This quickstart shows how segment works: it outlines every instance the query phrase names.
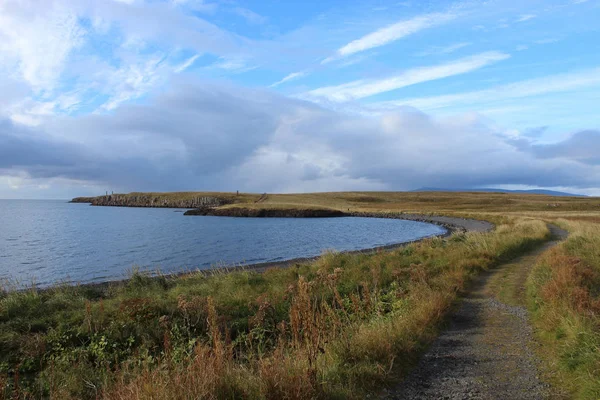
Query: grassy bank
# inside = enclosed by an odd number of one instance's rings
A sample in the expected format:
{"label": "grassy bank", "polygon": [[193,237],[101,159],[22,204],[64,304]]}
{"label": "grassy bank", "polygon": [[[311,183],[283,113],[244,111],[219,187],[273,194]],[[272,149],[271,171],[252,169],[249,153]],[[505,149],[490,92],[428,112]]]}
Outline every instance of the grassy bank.
{"label": "grassy bank", "polygon": [[2,292],[0,300],[0,366],[5,396],[68,398],[142,399],[243,398],[255,399],[361,398],[407,368],[422,348],[434,337],[442,319],[474,274],[518,255],[547,239],[548,232],[544,222],[523,218],[497,217],[495,222],[503,221],[494,232],[459,234],[443,239],[431,239],[389,252],[373,254],[326,254],[315,262],[286,269],[273,269],[264,273],[240,272],[207,276],[201,274],[153,279],[135,273],[128,282],[104,287],[59,287],[46,291]]}
{"label": "grassy bank", "polygon": [[[501,193],[423,192],[345,192],[286,194],[260,194],[200,192],[178,192],[176,193],[140,193],[118,194],[112,195],[127,205],[147,206],[151,204],[158,206],[185,207],[185,204],[191,205],[195,200],[204,197],[216,197],[232,203],[224,207],[289,208],[328,208],[342,211],[391,212],[439,213],[446,214],[450,213],[513,212],[518,211],[557,212],[591,211],[600,212],[600,198],[578,197],[557,197],[542,195],[530,195]],[[82,198],[83,201],[91,202],[96,198],[101,205],[105,200],[106,195],[95,198]]]}
{"label": "grassy bank", "polygon": [[564,389],[565,396],[581,399],[600,399],[600,225],[592,222],[597,216],[577,216],[569,220],[558,221],[572,233],[566,241],[546,254],[534,268],[529,278],[528,287],[528,295],[536,329],[544,349],[543,354],[546,361],[546,367],[556,387]]}

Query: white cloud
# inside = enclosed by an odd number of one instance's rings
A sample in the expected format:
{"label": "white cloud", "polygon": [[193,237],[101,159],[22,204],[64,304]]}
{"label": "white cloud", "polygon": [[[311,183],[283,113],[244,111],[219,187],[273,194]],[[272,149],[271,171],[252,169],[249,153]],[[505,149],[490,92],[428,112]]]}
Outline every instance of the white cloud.
{"label": "white cloud", "polygon": [[110,92],[110,99],[104,103],[101,108],[105,110],[112,110],[122,103],[142,96],[155,87],[157,83],[164,80],[171,71],[170,65],[166,63],[163,55],[159,54],[140,59],[135,63],[131,63],[123,67],[113,71],[107,78],[108,88]]}
{"label": "white cloud", "polygon": [[224,30],[202,18],[195,10],[204,11],[206,4],[202,2],[193,1],[177,6],[170,2],[160,1],[138,1],[131,4],[125,4],[109,1],[82,1],[70,0],[72,9],[77,10],[80,15],[105,20],[118,27],[120,35],[125,38],[134,37],[157,46],[170,46],[176,48],[185,48],[201,54],[209,53],[221,56],[238,51],[242,51],[245,44],[243,37]]}
{"label": "white cloud", "polygon": [[181,64],[179,66],[175,67],[174,72],[178,73],[182,72],[191,66],[200,56],[198,54],[191,57]]}
{"label": "white cloud", "polygon": [[63,93],[49,100],[37,100],[27,97],[18,101],[10,102],[2,114],[0,111],[0,117],[3,113],[14,122],[30,126],[37,126],[59,114],[65,114],[77,110],[82,102],[81,94],[77,90]]}
{"label": "white cloud", "polygon": [[11,115],[11,120],[24,125],[33,126],[38,126],[48,117],[54,115],[56,104],[55,102],[39,102],[28,100],[16,105],[13,109]]}
{"label": "white cloud", "polygon": [[592,150],[600,143],[600,131],[584,131],[553,145],[533,145],[523,139],[508,138],[485,120],[472,113],[445,118],[434,118],[413,109],[405,108],[369,118],[334,112],[311,104],[259,90],[250,90],[242,87],[196,84],[180,80],[180,84],[137,107],[118,107],[113,113],[60,118],[32,129],[0,121],[0,175],[22,176],[46,183],[57,177],[123,190],[188,190],[197,187],[198,182],[213,190],[223,190],[231,187],[258,192],[325,190],[398,190],[424,186],[471,187],[504,184],[523,184],[545,186],[597,187],[600,177],[600,161]]}
{"label": "white cloud", "polygon": [[368,52],[370,53],[361,54],[354,56],[348,58],[344,60],[337,63],[336,63],[335,67],[340,68],[345,68],[362,62],[368,59],[377,55],[379,53],[375,52]]}
{"label": "white cloud", "polygon": [[523,22],[528,21],[537,17],[535,14],[523,14],[517,18],[516,22]]}
{"label": "white cloud", "polygon": [[371,105],[372,109],[387,110],[407,105],[426,110],[433,110],[464,105],[476,107],[484,103],[537,96],[549,93],[553,93],[600,86],[600,68],[594,68],[570,73],[547,76],[494,87],[490,89],[449,95],[405,99],[376,103]]}
{"label": "white cloud", "polygon": [[449,54],[468,46],[472,43],[463,42],[461,43],[457,43],[445,46],[433,46],[426,49],[416,54],[416,56],[422,57],[426,56],[444,54]]}
{"label": "white cloud", "polygon": [[280,80],[269,86],[271,87],[276,87],[286,82],[287,82],[301,78],[307,75],[307,72],[303,71],[299,71],[301,72],[297,72],[291,73],[286,76]]}
{"label": "white cloud", "polygon": [[242,57],[221,57],[219,60],[211,65],[210,68],[215,68],[225,70],[231,72],[243,72],[251,70],[257,68],[256,66],[252,66],[248,64],[248,60]]}
{"label": "white cloud", "polygon": [[36,3],[19,2],[9,1],[0,2],[0,64],[10,65],[19,72],[23,80],[29,84],[35,91],[51,90],[56,86],[70,54],[73,50],[82,44],[86,32],[80,25],[76,14],[67,8],[50,2],[40,5]]}
{"label": "white cloud", "polygon": [[325,99],[338,102],[348,101],[367,97],[419,83],[440,79],[473,71],[494,63],[504,60],[510,57],[509,55],[504,53],[491,51],[460,59],[449,63],[433,66],[416,68],[408,70],[399,75],[384,79],[378,80],[359,80],[340,85],[319,88],[305,93],[303,97],[315,99]]}
{"label": "white cloud", "polygon": [[253,24],[262,24],[266,22],[267,18],[251,10],[241,7],[235,7],[232,11],[236,14],[244,18],[248,23]]}
{"label": "white cloud", "polygon": [[421,15],[408,20],[401,21],[372,32],[339,48],[334,55],[323,60],[322,64],[357,53],[382,46],[423,30],[448,22],[456,18],[458,14],[452,13],[432,13],[434,14]]}
{"label": "white cloud", "polygon": [[[86,103],[97,110],[112,110],[121,103],[141,97],[169,78],[173,74],[189,68],[198,57],[193,57],[178,66],[172,62],[181,49],[194,50],[201,55],[204,51],[219,55],[231,53],[241,39],[224,31],[194,15],[190,16],[189,11],[204,5],[198,0],[193,0],[177,5],[169,2],[117,1],[102,1],[50,0],[41,2],[9,0],[0,1],[0,73],[5,81],[0,85],[0,89],[8,89],[9,93],[0,94],[0,114],[29,125],[39,124],[46,117],[75,110]],[[83,53],[77,51],[89,40],[102,40],[102,51],[90,54],[87,47]],[[26,91],[20,89],[21,97],[16,99],[12,94],[21,82],[32,90]],[[223,58],[218,67],[233,69],[234,65]],[[87,18],[90,22],[89,32],[82,24]],[[108,97],[102,105],[96,103],[104,97]]]}

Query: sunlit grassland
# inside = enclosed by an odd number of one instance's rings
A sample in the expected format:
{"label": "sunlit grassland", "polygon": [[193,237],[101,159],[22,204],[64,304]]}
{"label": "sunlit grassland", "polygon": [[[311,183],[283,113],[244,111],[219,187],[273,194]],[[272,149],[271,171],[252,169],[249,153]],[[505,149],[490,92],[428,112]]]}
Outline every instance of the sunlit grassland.
{"label": "sunlit grassland", "polygon": [[[600,235],[594,222],[600,220],[600,199],[481,193],[398,193],[356,192],[276,195],[240,194],[237,203],[225,207],[331,208],[346,211],[428,213],[485,219],[497,224],[494,232],[461,234],[426,240],[391,251],[370,254],[326,254],[314,262],[259,273],[246,271],[151,278],[135,271],[127,282],[102,286],[60,286],[47,290],[14,291],[7,287],[0,295],[0,377],[5,396],[61,398],[158,399],[239,398],[258,399],[361,398],[403,375],[438,331],[444,319],[473,276],[500,263],[510,260],[549,239],[545,222],[560,220],[571,230],[585,233],[593,245],[570,246],[573,255],[598,268],[593,249]],[[581,308],[570,308],[539,294],[549,281],[531,279],[530,287],[535,303],[536,330],[543,332],[546,319],[560,325],[567,309],[571,321],[596,321]],[[563,336],[550,329],[545,337],[577,338],[590,332],[597,334],[597,326],[578,322]],[[594,370],[587,361],[572,368],[577,380],[593,377]],[[152,193],[152,197],[171,196],[176,202],[199,196],[197,192],[168,194]],[[584,274],[579,281],[591,288],[594,275]],[[575,339],[563,340],[560,349],[568,349]],[[598,292],[589,291],[590,299],[598,299]],[[571,347],[589,353],[586,345]]]}
{"label": "sunlit grassland", "polygon": [[557,220],[559,224],[570,231],[570,236],[565,242],[548,252],[533,269],[528,282],[528,295],[534,323],[544,350],[543,353],[547,371],[551,375],[556,387],[562,388],[569,397],[581,399],[600,399],[600,225],[592,222],[599,216],[580,215],[572,220]]}
{"label": "sunlit grassland", "polygon": [[140,196],[153,197],[161,200],[176,202],[207,196],[221,197],[235,202],[225,207],[294,208],[328,208],[343,211],[376,211],[432,213],[463,213],[533,211],[565,212],[586,211],[595,211],[600,213],[600,198],[580,197],[558,197],[542,195],[529,195],[505,193],[455,192],[334,192],[291,194],[261,194],[213,192],[178,192],[174,193],[131,193],[117,196],[132,197]]}
{"label": "sunlit grassland", "polygon": [[7,389],[26,397],[134,399],[151,398],[173,399],[204,398],[361,398],[409,366],[423,346],[434,337],[441,321],[474,274],[515,256],[547,239],[548,232],[543,222],[515,219],[489,233],[456,234],[446,239],[434,238],[392,251],[373,254],[326,254],[315,262],[286,269],[272,269],[262,274],[246,271],[210,276],[192,274],[182,277],[148,278],[136,272],[127,283],[104,287],[59,287],[45,291],[4,292],[0,301],[0,361]]}

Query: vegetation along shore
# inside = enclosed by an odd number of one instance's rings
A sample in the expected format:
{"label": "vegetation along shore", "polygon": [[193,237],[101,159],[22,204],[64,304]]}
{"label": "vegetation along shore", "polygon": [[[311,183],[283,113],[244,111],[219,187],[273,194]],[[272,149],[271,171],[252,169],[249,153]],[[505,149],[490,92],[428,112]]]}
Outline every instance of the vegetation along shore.
{"label": "vegetation along shore", "polygon": [[[486,221],[477,228],[458,230],[445,237],[431,238],[387,251],[364,253],[331,253],[284,268],[265,268],[262,272],[247,270],[210,274],[195,273],[154,278],[135,272],[128,281],[96,286],[59,286],[46,290],[13,291],[8,285],[0,294],[0,378],[5,398],[116,399],[203,399],[234,398],[263,399],[364,398],[368,395],[389,398],[420,389],[422,383],[436,388],[433,375],[419,374],[427,349],[438,349],[436,339],[445,337],[457,312],[464,322],[475,316],[468,308],[456,308],[463,297],[467,303],[481,289],[494,305],[492,317],[499,321],[511,321],[509,305],[522,308],[523,323],[531,328],[531,343],[524,337],[489,336],[501,353],[526,348],[531,350],[531,363],[547,393],[568,398],[600,399],[600,253],[600,198],[488,193],[393,193],[359,192],[301,194],[157,193],[104,196],[73,200],[98,205],[189,208],[219,210],[224,213],[268,214],[325,210],[345,215],[419,218],[442,221]],[[570,236],[552,246],[542,247],[554,239],[551,225],[567,230]],[[456,395],[478,395],[473,389],[454,388]],[[472,346],[485,346],[484,342],[469,339]],[[508,339],[519,346],[509,347]]]}

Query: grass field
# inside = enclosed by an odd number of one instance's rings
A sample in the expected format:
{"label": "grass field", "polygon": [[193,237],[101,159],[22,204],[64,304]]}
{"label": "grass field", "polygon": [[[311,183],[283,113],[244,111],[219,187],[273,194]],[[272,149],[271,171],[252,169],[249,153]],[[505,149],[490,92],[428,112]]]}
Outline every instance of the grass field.
{"label": "grass field", "polygon": [[[497,223],[494,232],[455,234],[447,238],[430,239],[389,252],[370,254],[326,254],[315,262],[284,269],[272,269],[262,274],[245,271],[207,276],[200,274],[152,279],[135,272],[128,282],[104,286],[57,287],[46,291],[31,290],[16,292],[6,288],[0,296],[0,373],[5,397],[79,399],[164,399],[237,398],[260,399],[361,398],[403,375],[426,345],[434,338],[445,316],[476,273],[512,259],[550,238],[545,222],[557,221],[572,232],[571,238],[557,250],[547,255],[531,273],[528,294],[540,341],[557,349],[547,357],[547,372],[575,398],[597,398],[599,371],[598,318],[600,260],[598,254],[600,199],[476,193],[323,193],[294,195],[243,195],[245,207],[310,207],[357,211],[397,211],[469,216]],[[171,194],[179,200],[189,194]]]}
{"label": "grass field", "polygon": [[329,208],[344,211],[390,211],[447,213],[500,212],[524,212],[528,211],[543,212],[547,211],[554,212],[595,211],[600,213],[600,198],[580,197],[556,197],[540,195],[529,195],[501,193],[459,192],[346,192],[291,194],[268,194],[264,195],[243,193],[238,194],[215,192],[180,192],[178,193],[134,193],[119,195],[125,198],[144,197],[156,198],[158,202],[176,203],[188,201],[201,197],[221,197],[236,203],[226,206],[231,208],[236,206],[266,208],[277,207],[283,208],[298,207]]}
{"label": "grass field", "polygon": [[564,243],[547,253],[536,266],[529,277],[528,286],[528,297],[541,344],[545,350],[543,354],[551,380],[570,397],[590,399],[600,399],[600,224],[574,220],[558,220],[562,226],[570,231],[571,235]]}

